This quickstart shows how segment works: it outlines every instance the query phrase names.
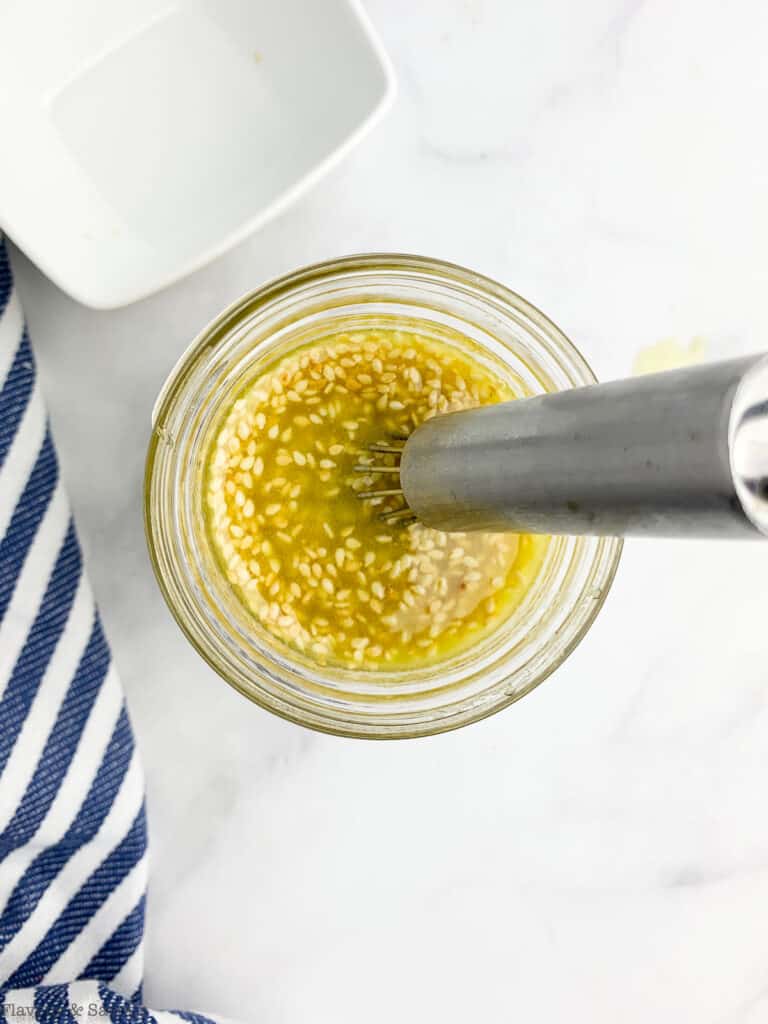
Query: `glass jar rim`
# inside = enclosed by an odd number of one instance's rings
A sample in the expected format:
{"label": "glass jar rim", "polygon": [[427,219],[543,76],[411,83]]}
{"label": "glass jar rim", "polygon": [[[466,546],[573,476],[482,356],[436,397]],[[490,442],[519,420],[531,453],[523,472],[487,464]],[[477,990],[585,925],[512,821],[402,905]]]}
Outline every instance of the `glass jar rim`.
{"label": "glass jar rim", "polygon": [[160,588],[177,622],[197,651],[223,678],[251,700],[292,721],[323,731],[344,735],[389,738],[434,734],[464,725],[500,710],[530,691],[559,666],[587,632],[607,595],[620,558],[621,541],[615,538],[573,539],[572,549],[592,552],[581,558],[589,579],[589,597],[576,604],[566,618],[566,635],[556,657],[542,660],[541,668],[522,687],[503,689],[491,699],[472,701],[456,715],[435,713],[435,709],[406,719],[399,725],[390,721],[377,723],[375,715],[369,715],[367,724],[354,720],[357,711],[303,708],[299,696],[294,704],[275,699],[259,685],[264,680],[257,671],[255,682],[235,673],[193,620],[195,597],[189,584],[180,588],[168,578],[169,562],[159,554],[163,531],[168,532],[170,523],[157,510],[157,464],[175,446],[164,444],[169,438],[168,424],[190,387],[194,373],[224,345],[249,318],[293,299],[299,307],[306,290],[328,282],[350,281],[357,275],[410,275],[448,289],[463,290],[501,315],[521,317],[536,331],[536,348],[548,348],[548,355],[566,375],[569,387],[593,383],[596,378],[586,361],[561,330],[535,306],[498,282],[455,264],[420,256],[374,253],[335,259],[302,268],[262,285],[233,302],[197,336],[175,365],[161,390],[153,412],[153,429],[148,452],[145,479],[145,525],[150,556]]}
{"label": "glass jar rim", "polygon": [[237,322],[255,308],[277,300],[299,290],[304,286],[349,271],[372,270],[381,272],[411,270],[433,275],[436,279],[461,284],[470,284],[529,317],[568,350],[568,357],[581,372],[585,383],[595,383],[597,378],[590,364],[560,328],[534,304],[516,292],[490,277],[452,262],[416,254],[371,252],[343,256],[310,264],[269,280],[234,300],[206,325],[190,343],[170,370],[153,406],[151,421],[153,427],[162,417],[172,394],[183,383],[184,372],[204,350],[214,345]]}

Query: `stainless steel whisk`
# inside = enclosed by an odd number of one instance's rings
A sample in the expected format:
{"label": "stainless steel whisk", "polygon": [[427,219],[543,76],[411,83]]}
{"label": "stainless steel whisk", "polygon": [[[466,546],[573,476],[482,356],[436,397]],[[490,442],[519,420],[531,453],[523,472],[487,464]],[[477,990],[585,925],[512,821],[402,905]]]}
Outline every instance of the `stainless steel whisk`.
{"label": "stainless steel whisk", "polygon": [[407,526],[419,521],[440,531],[477,531],[630,536],[753,537],[768,535],[768,356],[760,355],[602,384],[437,416],[420,425],[412,434],[369,446],[371,455],[394,461],[355,465],[355,471],[377,476],[393,485],[362,491],[358,497],[397,505],[380,514],[381,519]]}

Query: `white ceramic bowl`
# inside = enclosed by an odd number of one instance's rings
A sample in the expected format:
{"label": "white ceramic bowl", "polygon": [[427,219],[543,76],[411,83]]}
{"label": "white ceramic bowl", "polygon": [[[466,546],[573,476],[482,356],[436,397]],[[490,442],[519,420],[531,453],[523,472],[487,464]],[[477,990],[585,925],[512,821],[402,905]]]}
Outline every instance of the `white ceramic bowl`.
{"label": "white ceramic bowl", "polygon": [[373,125],[393,96],[394,80],[389,64],[357,0],[74,0],[7,0],[0,4],[0,123],[3,142],[0,163],[0,226],[56,284],[79,301],[96,308],[115,308],[150,294],[211,260],[276,214],[326,172]]}

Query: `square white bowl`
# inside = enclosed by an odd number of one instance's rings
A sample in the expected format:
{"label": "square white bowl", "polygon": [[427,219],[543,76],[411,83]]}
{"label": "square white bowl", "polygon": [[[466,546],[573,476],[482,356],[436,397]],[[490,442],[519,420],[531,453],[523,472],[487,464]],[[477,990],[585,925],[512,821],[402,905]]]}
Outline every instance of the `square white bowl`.
{"label": "square white bowl", "polygon": [[0,226],[63,291],[90,307],[105,309],[127,304],[172,283],[234,245],[304,192],[364,135],[386,108],[395,91],[391,66],[356,0],[5,0],[0,5]]}

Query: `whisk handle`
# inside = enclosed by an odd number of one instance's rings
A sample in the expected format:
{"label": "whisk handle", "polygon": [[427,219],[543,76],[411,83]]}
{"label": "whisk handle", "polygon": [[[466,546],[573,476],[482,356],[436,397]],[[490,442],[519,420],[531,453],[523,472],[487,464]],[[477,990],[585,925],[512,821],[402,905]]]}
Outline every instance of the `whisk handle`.
{"label": "whisk handle", "polygon": [[426,525],[446,531],[508,531],[555,534],[754,537],[768,534],[768,355],[744,358],[617,381],[435,417],[419,427],[408,440],[401,461],[401,482],[408,505]]}

